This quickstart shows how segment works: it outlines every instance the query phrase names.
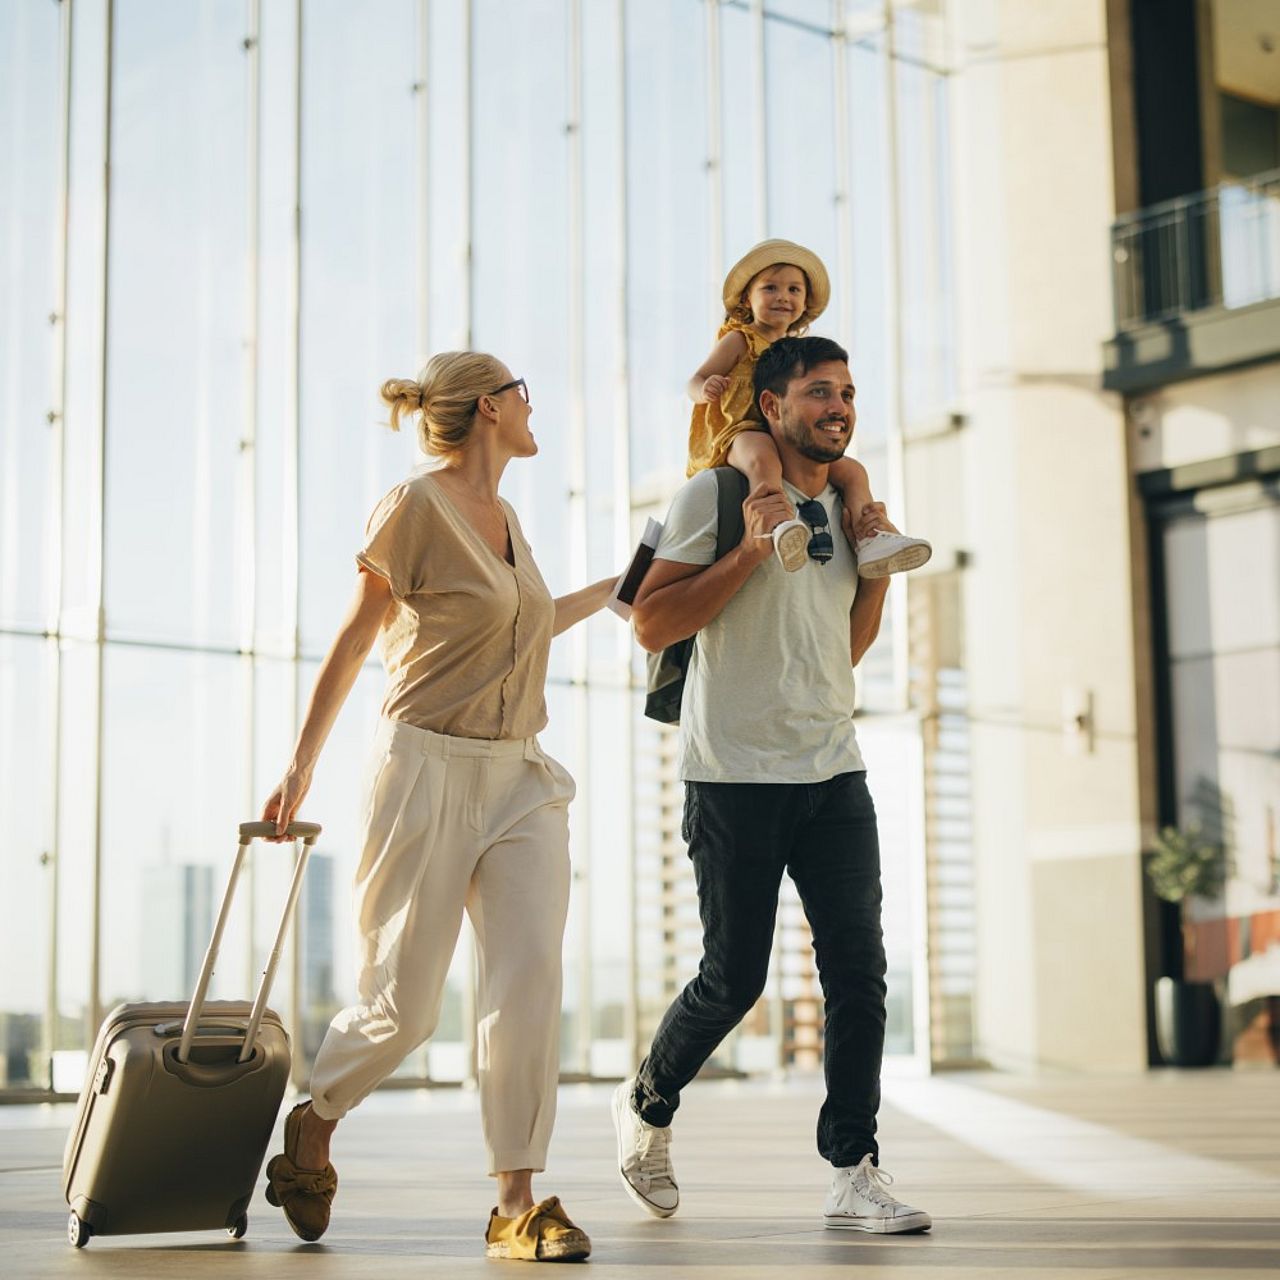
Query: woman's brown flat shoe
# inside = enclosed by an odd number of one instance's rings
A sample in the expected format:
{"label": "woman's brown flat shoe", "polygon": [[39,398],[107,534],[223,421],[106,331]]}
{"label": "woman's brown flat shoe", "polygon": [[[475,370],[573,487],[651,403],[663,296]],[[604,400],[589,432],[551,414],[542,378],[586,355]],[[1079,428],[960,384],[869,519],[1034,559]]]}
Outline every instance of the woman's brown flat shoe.
{"label": "woman's brown flat shoe", "polygon": [[303,1241],[314,1242],[321,1237],[329,1224],[331,1204],[337,1190],[337,1174],[331,1162],[320,1170],[299,1167],[296,1159],[302,1112],[310,1103],[305,1102],[294,1107],[286,1118],[284,1132],[284,1152],[272,1158],[267,1167],[268,1184],[266,1194],[269,1203],[282,1208],[290,1227]]}

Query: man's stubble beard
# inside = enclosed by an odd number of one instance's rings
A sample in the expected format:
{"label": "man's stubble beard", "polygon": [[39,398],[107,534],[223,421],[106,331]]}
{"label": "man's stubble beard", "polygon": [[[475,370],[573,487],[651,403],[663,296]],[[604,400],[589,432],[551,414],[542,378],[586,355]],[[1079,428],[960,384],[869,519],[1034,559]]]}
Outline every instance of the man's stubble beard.
{"label": "man's stubble beard", "polygon": [[805,458],[815,462],[829,464],[844,456],[848,444],[824,446],[812,439],[804,427],[797,429],[794,425],[794,418],[784,412],[780,419],[779,429],[785,440]]}

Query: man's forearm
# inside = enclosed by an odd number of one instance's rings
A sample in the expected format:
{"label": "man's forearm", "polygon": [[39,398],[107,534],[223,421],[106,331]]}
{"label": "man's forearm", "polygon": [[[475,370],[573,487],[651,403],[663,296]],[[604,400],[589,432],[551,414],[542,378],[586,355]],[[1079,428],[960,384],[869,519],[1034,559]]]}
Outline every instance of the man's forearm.
{"label": "man's forearm", "polygon": [[850,612],[850,645],[851,665],[856,668],[877,637],[889,584],[889,578],[877,579],[860,579],[855,600]]}
{"label": "man's forearm", "polygon": [[633,609],[632,620],[637,641],[649,652],[658,652],[672,644],[695,634],[714,619],[745,582],[760,561],[751,557],[739,546],[704,570],[660,588],[640,600]]}

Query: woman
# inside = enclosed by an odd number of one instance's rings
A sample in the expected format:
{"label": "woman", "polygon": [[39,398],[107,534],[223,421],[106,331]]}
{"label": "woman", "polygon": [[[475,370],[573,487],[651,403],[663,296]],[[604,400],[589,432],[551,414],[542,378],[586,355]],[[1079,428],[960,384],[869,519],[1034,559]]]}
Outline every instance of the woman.
{"label": "woman", "polygon": [[329,1159],[329,1139],[338,1122],[433,1032],[465,905],[473,924],[479,951],[478,1064],[483,1132],[499,1196],[485,1235],[488,1256],[542,1260],[585,1258],[591,1245],[554,1197],[534,1203],[531,1175],[543,1169],[555,1111],[558,1073],[562,942],[569,888],[567,807],[575,786],[566,770],[543,753],[534,735],[546,725],[544,686],[550,639],[605,605],[612,579],[552,601],[511,508],[497,494],[507,461],[536,454],[525,382],[490,354],[453,351],[433,356],[418,380],[392,379],[381,388],[396,431],[403,415],[418,415],[420,444],[442,465],[413,475],[382,498],[368,523],[353,603],[320,670],[288,770],[262,810],[282,834],[307,794],[316,760],[376,636],[381,633],[388,681],[366,800],[364,842],[354,885],[360,937],[359,1002],[335,1016],[313,1066],[312,1096],[286,1117],[284,1151],[268,1164],[268,1196],[303,1240],[317,1240],[326,1228],[338,1179]]}

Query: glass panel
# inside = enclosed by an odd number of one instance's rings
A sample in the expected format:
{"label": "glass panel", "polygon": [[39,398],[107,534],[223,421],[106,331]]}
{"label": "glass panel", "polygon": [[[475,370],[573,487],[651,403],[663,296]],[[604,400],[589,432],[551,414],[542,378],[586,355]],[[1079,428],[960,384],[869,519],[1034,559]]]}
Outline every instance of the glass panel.
{"label": "glass panel", "polygon": [[1170,523],[1165,530],[1165,551],[1170,567],[1167,584],[1170,653],[1175,658],[1201,656],[1210,652],[1270,645],[1280,633],[1280,597],[1264,585],[1280,582],[1280,509],[1273,506],[1212,517],[1195,516]]}
{"label": "glass panel", "polygon": [[1227,307],[1237,307],[1280,296],[1280,177],[1266,174],[1254,185],[1225,185],[1219,189],[1219,224],[1223,301]]}
{"label": "glass panel", "polygon": [[384,428],[388,416],[376,393],[384,379],[416,373],[414,346],[415,289],[414,172],[416,161],[414,84],[414,7],[409,0],[380,0],[377,4],[306,6],[304,26],[303,206],[306,218],[302,265],[301,514],[301,633],[304,650],[314,655],[327,649],[343,604],[354,587],[355,562],[365,522],[377,499],[419,461],[412,431],[396,438]]}
{"label": "glass panel", "polygon": [[[756,193],[765,159],[756,143],[754,122],[755,92],[752,18],[746,8],[725,4],[720,12],[722,183],[725,271],[758,239]],[[719,302],[718,281],[714,297]]]}
{"label": "glass panel", "polygon": [[52,728],[51,687],[52,641],[0,636],[0,763],[0,865],[3,869],[5,892],[0,898],[0,1091],[12,1087],[46,1087],[50,1081],[45,1036],[51,930],[52,831],[50,821]]}
{"label": "glass panel", "polygon": [[427,1078],[437,1082],[461,1082],[471,1077],[471,1047],[474,1041],[474,1024],[467,1026],[468,1011],[471,1007],[466,992],[468,985],[474,983],[474,940],[469,921],[464,918],[458,942],[446,981],[439,1021],[435,1032],[426,1044],[408,1056],[396,1073],[396,1077]]}
{"label": "glass panel", "polygon": [[90,990],[93,929],[98,691],[98,649],[92,645],[64,642],[62,656],[62,685],[59,777],[59,868],[57,914],[57,977],[59,1020],[54,1056],[53,1085],[58,1092],[79,1092],[86,1068],[87,1054],[98,1028]]}
{"label": "glass panel", "polygon": [[590,841],[585,819],[590,815],[591,763],[579,752],[577,692],[560,683],[547,687],[549,725],[539,737],[546,751],[568,769],[578,786],[578,795],[570,808],[571,853],[573,877],[568,915],[563,943],[563,990],[561,1010],[561,1070],[570,1073],[588,1069],[590,1050],[584,1050],[583,1035],[589,1035],[590,1023],[583,1021],[583,1000],[594,988],[594,975],[584,947],[590,946],[590,886],[595,867],[595,847]]}
{"label": "glass panel", "polygon": [[853,450],[869,470],[873,492],[886,491],[885,449],[888,427],[888,393],[883,372],[889,367],[889,337],[883,320],[889,312],[891,282],[887,269],[889,258],[888,227],[885,195],[888,185],[888,166],[885,142],[884,79],[881,36],[874,36],[848,46],[846,66],[848,104],[849,170],[851,177],[853,331],[845,344],[850,351],[857,393],[858,420]]}
{"label": "glass panel", "polygon": [[[350,891],[361,847],[363,787],[385,681],[380,669],[366,665],[335,724],[316,768],[311,791],[303,806],[307,817],[324,825],[323,835],[315,846],[298,917],[298,952],[300,960],[300,1008],[304,1056],[311,1061],[335,1012],[355,999],[352,909]],[[282,732],[288,722],[280,716],[287,692],[277,688],[272,723],[263,722],[262,732],[269,733],[283,749],[264,764],[263,799],[279,779],[288,762],[294,734]],[[302,663],[299,707],[304,707],[314,685],[318,663]],[[279,919],[278,899],[264,900],[260,918],[271,922]],[[408,1074],[423,1075],[420,1065]]]}
{"label": "glass panel", "polygon": [[235,564],[236,471],[242,430],[245,230],[245,75],[243,9],[209,0],[176,6],[159,0],[121,0],[115,6],[107,484],[108,621],[112,635],[230,644],[237,635]]}
{"label": "glass panel", "polygon": [[683,788],[677,777],[675,765],[677,736],[674,731],[642,717],[639,698],[635,716],[635,750],[632,781],[635,807],[636,914],[637,920],[636,983],[638,991],[639,1037],[642,1048],[648,1045],[667,1006],[696,971],[701,948],[701,931],[693,873],[681,835]]}
{"label": "glass panel", "polygon": [[[886,142],[885,83],[882,36],[874,33],[848,45],[846,66],[852,241],[852,335],[847,343],[857,390],[857,421],[852,450],[868,470],[873,493],[890,505],[891,515],[896,496],[890,492],[888,462],[891,390],[885,374],[891,367],[891,335],[885,320],[891,313],[892,286],[889,249],[889,166]],[[891,709],[896,699],[892,640],[893,612],[886,608],[879,638],[857,670],[860,706]]]}
{"label": "glass panel", "polygon": [[58,215],[58,170],[61,147],[59,16],[58,6],[24,4],[0,6],[0,192],[0,245],[5,258],[3,303],[0,307],[0,529],[0,624],[43,626],[54,603],[49,597],[50,521],[57,515],[52,500],[53,432],[45,419],[56,394],[51,378],[54,330],[49,319],[56,307],[55,254],[61,231]]}
{"label": "glass panel", "polygon": [[[296,734],[295,693],[296,667],[290,662],[262,659],[254,664],[254,780],[245,818],[257,818],[287,766]],[[252,919],[252,953],[248,958],[251,974],[260,974],[267,962],[293,868],[292,847],[258,842],[252,847],[248,866],[250,907]],[[291,959],[298,935],[295,929],[279,966],[269,1004],[286,1018],[291,1027],[298,1025],[294,1017],[294,965]],[[304,806],[302,817],[326,822],[309,800]],[[304,1034],[302,1046],[305,1051],[307,1038]],[[295,922],[303,917],[301,908]]]}
{"label": "glass panel", "polygon": [[[474,346],[497,354],[517,376],[527,376],[534,413],[530,423],[540,448],[536,460],[518,462],[506,472],[502,489],[515,508],[553,595],[584,585],[570,582],[570,532],[566,515],[571,470],[569,433],[571,409],[569,318],[571,275],[568,234],[567,30],[564,0],[529,0],[515,7],[500,0],[480,0],[474,8],[475,46],[482,53],[474,62],[476,201],[474,207]],[[556,645],[552,657],[552,676],[569,677],[570,645]],[[518,202],[519,216],[512,218],[512,201]]]}
{"label": "glass panel", "polygon": [[[1241,916],[1275,908],[1280,901],[1280,861],[1275,850],[1279,820],[1280,770],[1274,747],[1280,740],[1280,622],[1273,585],[1280,577],[1280,503],[1273,498],[1269,506],[1173,520],[1164,530],[1166,595],[1178,823],[1196,825],[1228,846],[1230,875],[1225,904],[1209,913]],[[1198,501],[1207,506],[1228,501],[1231,489],[1207,491]],[[1240,995],[1235,984],[1251,982],[1246,967],[1232,973],[1233,1001]]]}
{"label": "glass panel", "polygon": [[[107,652],[102,778],[101,989],[104,1012],[123,1000],[182,1000],[192,993],[235,849],[237,826],[246,804],[248,731],[244,670],[238,658],[113,646]],[[243,887],[222,942],[221,961],[210,988],[210,999],[246,999],[247,912]]]}
{"label": "glass panel", "polygon": [[766,0],[765,11],[767,18],[778,18],[797,24],[803,24],[810,29],[823,33],[828,32],[832,8],[830,0]]}
{"label": "glass panel", "polygon": [[1272,644],[1252,652],[1224,653],[1174,662],[1171,672],[1180,824],[1198,824],[1204,831],[1227,838],[1235,863],[1233,874],[1262,893],[1280,891],[1280,885],[1273,886],[1276,820],[1280,815],[1280,768],[1273,751],[1280,738],[1280,638],[1278,634]]}
{"label": "glass panel", "polygon": [[916,1045],[915,1026],[917,1016],[927,1017],[926,1010],[917,1009],[916,991],[924,976],[917,971],[919,925],[918,917],[926,905],[916,900],[911,887],[922,880],[924,852],[923,801],[923,753],[918,723],[913,720],[886,716],[861,718],[858,723],[859,743],[864,756],[874,764],[867,774],[876,809],[883,893],[882,918],[887,966],[886,1029],[885,1054],[906,1055],[926,1051],[927,1035]]}
{"label": "glass panel", "polygon": [[[429,352],[465,348],[468,344],[468,316],[465,301],[470,295],[467,267],[469,250],[464,191],[468,173],[467,136],[461,125],[468,111],[465,1],[461,0],[432,0],[429,12],[429,166],[428,222],[431,246],[429,269],[430,315]],[[422,364],[428,352],[421,352]]]}
{"label": "glass panel", "polygon": [[683,388],[711,347],[720,316],[720,279],[713,279],[709,263],[706,160],[705,29],[701,6],[682,0],[658,0],[650,5],[627,7],[629,305],[632,480],[637,489],[669,492],[684,474],[691,407]]}
{"label": "glass panel", "polygon": [[[587,417],[587,488],[588,498],[587,581],[593,581],[619,571],[631,551],[628,513],[616,510],[618,468],[627,466],[626,454],[619,458],[618,419],[625,392],[620,330],[623,262],[621,180],[621,88],[617,71],[620,46],[616,7],[588,5],[582,7],[583,27],[584,278],[583,295],[585,342],[584,395]],[[617,663],[632,648],[629,633],[612,614],[601,614],[588,622],[591,662]]]}
{"label": "glass panel", "polygon": [[[948,124],[945,80],[910,56],[899,56],[896,68],[898,96],[899,206],[902,285],[900,317],[903,333],[903,426],[949,410],[954,389],[950,327],[949,242],[945,229],[949,219]],[[923,16],[904,11],[897,18],[900,54],[927,46],[928,23]]]}
{"label": "glass panel", "polygon": [[103,235],[104,199],[102,176],[105,157],[105,0],[85,0],[72,6],[73,64],[68,261],[67,394],[64,429],[65,455],[63,590],[62,634],[83,638],[96,638],[98,625],[98,566],[101,513],[101,447]]}
{"label": "glass panel", "polygon": [[799,242],[817,254],[826,266],[833,290],[828,310],[814,323],[813,332],[839,337],[841,299],[838,295],[836,209],[836,169],[834,130],[833,50],[829,37],[786,22],[770,20],[765,24],[768,153],[769,234]]}
{"label": "glass panel", "polygon": [[[584,834],[590,849],[590,875],[585,888],[587,899],[585,906],[590,929],[592,1049],[590,1067],[595,1074],[608,1077],[629,1074],[632,1066],[626,1032],[630,953],[629,897],[632,891],[627,855],[631,817],[629,799],[631,785],[628,754],[622,749],[631,695],[628,690],[595,688],[592,692],[590,711],[591,755],[589,771],[577,774],[580,791],[589,790],[590,808]],[[574,891],[581,895],[585,887],[578,883]],[[574,846],[575,864],[581,851]]]}
{"label": "glass panel", "polygon": [[258,386],[255,462],[256,468],[255,550],[256,642],[258,650],[289,655],[293,646],[292,597],[294,589],[291,536],[286,536],[286,521],[293,511],[294,496],[290,489],[294,460],[287,456],[289,419],[294,407],[296,278],[294,254],[296,183],[296,6],[271,3],[261,7],[260,60],[261,69],[259,195]]}

